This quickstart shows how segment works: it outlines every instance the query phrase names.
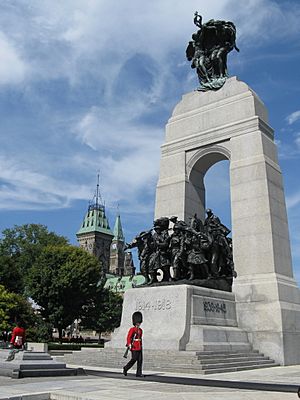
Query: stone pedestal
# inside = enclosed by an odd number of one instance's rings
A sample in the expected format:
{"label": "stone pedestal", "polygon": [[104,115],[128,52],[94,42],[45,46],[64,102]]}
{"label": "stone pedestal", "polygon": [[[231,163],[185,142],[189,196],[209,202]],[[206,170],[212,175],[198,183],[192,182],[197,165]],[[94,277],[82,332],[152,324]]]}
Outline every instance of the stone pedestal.
{"label": "stone pedestal", "polygon": [[26,349],[27,351],[36,352],[48,353],[48,343],[29,342],[28,342],[26,344]]}
{"label": "stone pedestal", "polygon": [[141,311],[144,319],[142,326],[145,332],[144,339],[145,349],[165,350],[249,350],[251,346],[246,333],[237,327],[235,298],[234,294],[217,290],[187,285],[176,285],[160,287],[150,287],[130,289],[125,292],[121,325],[114,333],[111,342],[107,343],[105,347],[120,348],[125,348],[126,336],[129,328],[132,324],[131,318],[133,311]]}
{"label": "stone pedestal", "polygon": [[175,108],[166,128],[166,136],[162,151],[159,180],[157,184],[155,218],[176,215],[187,222],[194,213],[204,217],[205,197],[204,176],[208,169],[218,161],[228,159],[230,163],[230,184],[234,262],[238,277],[234,285],[234,291],[236,295],[238,326],[248,332],[253,346],[282,364],[287,365],[300,363],[300,293],[293,276],[287,218],[282,178],[277,156],[277,150],[272,129],[268,124],[268,114],[264,105],[255,92],[244,83],[232,76],[219,91],[193,92],[185,95]]}

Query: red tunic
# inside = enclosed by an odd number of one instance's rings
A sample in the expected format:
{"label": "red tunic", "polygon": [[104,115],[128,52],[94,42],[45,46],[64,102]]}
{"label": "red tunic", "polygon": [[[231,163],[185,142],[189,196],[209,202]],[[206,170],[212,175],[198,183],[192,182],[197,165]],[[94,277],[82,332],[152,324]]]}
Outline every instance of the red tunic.
{"label": "red tunic", "polygon": [[14,345],[13,346],[17,348],[20,348],[24,345],[25,341],[25,329],[20,327],[15,327],[13,330],[12,335],[12,339],[11,337],[10,343]]}
{"label": "red tunic", "polygon": [[143,332],[141,328],[138,328],[134,326],[135,327],[130,328],[127,335],[127,341],[126,345],[129,346],[131,346],[131,350],[134,351],[138,351],[142,350],[142,334]]}

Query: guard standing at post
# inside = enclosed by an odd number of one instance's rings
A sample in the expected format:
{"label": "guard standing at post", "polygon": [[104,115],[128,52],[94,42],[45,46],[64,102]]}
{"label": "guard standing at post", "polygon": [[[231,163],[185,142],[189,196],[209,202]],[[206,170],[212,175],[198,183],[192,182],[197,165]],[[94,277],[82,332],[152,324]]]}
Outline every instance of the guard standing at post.
{"label": "guard standing at post", "polygon": [[130,328],[127,335],[127,340],[126,345],[131,351],[131,360],[124,366],[123,370],[123,374],[127,377],[127,372],[137,361],[137,365],[136,376],[138,377],[142,377],[142,364],[143,360],[142,349],[142,336],[143,332],[140,326],[143,321],[142,313],[138,311],[133,313],[132,318],[133,327]]}

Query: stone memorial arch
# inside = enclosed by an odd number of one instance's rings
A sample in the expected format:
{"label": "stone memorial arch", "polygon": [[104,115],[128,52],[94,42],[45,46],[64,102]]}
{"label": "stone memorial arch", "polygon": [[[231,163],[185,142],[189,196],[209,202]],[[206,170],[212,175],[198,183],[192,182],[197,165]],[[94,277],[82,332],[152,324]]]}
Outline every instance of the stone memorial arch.
{"label": "stone memorial arch", "polygon": [[205,189],[203,180],[206,172],[216,162],[228,159],[230,163],[230,184],[232,231],[235,267],[238,276],[234,284],[234,291],[236,299],[238,326],[247,332],[249,340],[254,347],[284,365],[300,363],[300,292],[293,277],[287,217],[282,178],[277,156],[277,150],[272,129],[268,124],[268,115],[264,104],[249,86],[232,76],[219,91],[192,92],[185,95],[175,108],[166,128],[166,137],[162,149],[159,180],[157,184],[155,218],[176,215],[187,222],[189,217],[196,213],[203,218],[205,207]]}

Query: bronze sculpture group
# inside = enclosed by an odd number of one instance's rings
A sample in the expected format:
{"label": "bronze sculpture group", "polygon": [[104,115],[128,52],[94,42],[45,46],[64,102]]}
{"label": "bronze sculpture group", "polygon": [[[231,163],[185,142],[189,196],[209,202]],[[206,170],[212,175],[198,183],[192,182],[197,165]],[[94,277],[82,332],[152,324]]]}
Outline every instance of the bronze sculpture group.
{"label": "bronze sculpture group", "polygon": [[194,24],[199,28],[197,32],[192,35],[192,39],[189,43],[186,50],[186,56],[189,61],[191,61],[191,67],[196,69],[200,84],[199,90],[203,91],[208,90],[216,90],[222,87],[224,84],[228,75],[227,72],[227,54],[234,49],[239,51],[236,45],[236,29],[234,24],[230,21],[216,20],[212,19],[202,25],[202,18],[196,11],[194,18]]}
{"label": "bronze sculpture group", "polygon": [[204,223],[195,215],[191,220],[189,225],[176,217],[162,217],[154,221],[153,228],[147,231],[140,232],[131,243],[126,244],[126,249],[137,247],[141,272],[145,278],[145,285],[158,284],[158,276],[161,282],[176,282],[186,280],[196,282],[199,284],[210,281],[210,287],[214,287],[213,281],[220,279],[226,279],[230,281],[231,288],[232,278],[236,276],[234,269],[232,250],[232,239],[227,235],[231,232],[210,209],[206,210],[207,216]]}

